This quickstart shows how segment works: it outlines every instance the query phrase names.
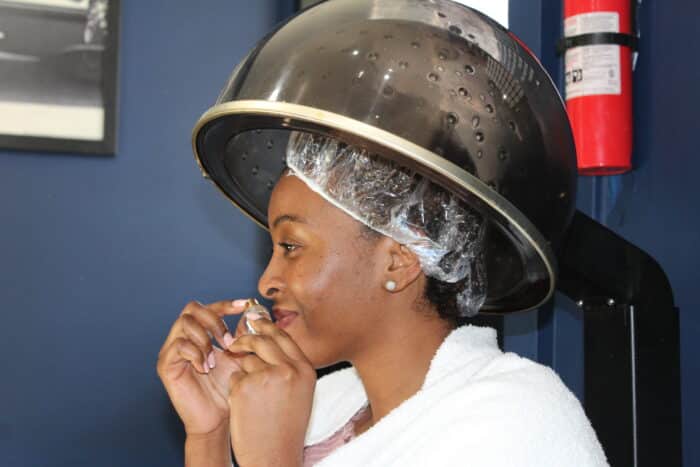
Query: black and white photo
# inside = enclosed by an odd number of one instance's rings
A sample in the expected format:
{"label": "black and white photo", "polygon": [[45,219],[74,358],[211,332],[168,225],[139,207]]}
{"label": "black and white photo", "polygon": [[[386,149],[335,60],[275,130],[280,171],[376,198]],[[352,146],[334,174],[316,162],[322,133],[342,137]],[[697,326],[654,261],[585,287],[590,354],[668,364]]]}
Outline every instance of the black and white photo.
{"label": "black and white photo", "polygon": [[118,22],[119,0],[0,0],[0,147],[26,150],[113,154],[116,146],[116,114]]}

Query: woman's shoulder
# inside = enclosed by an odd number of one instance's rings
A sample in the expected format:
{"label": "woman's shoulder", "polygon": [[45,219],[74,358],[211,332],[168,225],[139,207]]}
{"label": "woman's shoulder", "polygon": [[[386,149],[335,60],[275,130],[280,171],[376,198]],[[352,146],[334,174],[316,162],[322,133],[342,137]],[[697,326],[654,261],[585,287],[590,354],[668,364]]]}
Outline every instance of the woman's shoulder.
{"label": "woman's shoulder", "polygon": [[[577,425],[586,427],[590,426],[580,402],[551,368],[513,353],[502,353],[493,357],[478,371],[459,385],[455,385],[454,390],[449,397],[452,408],[460,407],[460,411],[453,411],[455,420],[462,418],[471,420],[477,415],[481,421],[493,418],[506,425],[520,424],[529,426],[531,431],[537,431],[532,422],[543,421],[542,429],[548,430],[556,424],[560,428]],[[507,420],[502,418],[504,412],[508,414]]]}
{"label": "woman's shoulder", "polygon": [[528,393],[532,392],[545,393],[551,396],[558,395],[568,398],[573,396],[557,374],[549,367],[511,352],[506,352],[495,356],[477,372],[473,375],[472,382],[476,384],[488,384],[501,385],[504,390]]}
{"label": "woman's shoulder", "polygon": [[465,454],[464,449],[470,447],[475,450],[466,457],[472,465],[562,465],[603,466],[607,465],[603,451],[592,427],[579,401],[551,368],[511,353],[503,353],[494,357],[478,371],[430,408],[422,418],[425,424],[424,449],[429,446],[453,453],[456,460]]}

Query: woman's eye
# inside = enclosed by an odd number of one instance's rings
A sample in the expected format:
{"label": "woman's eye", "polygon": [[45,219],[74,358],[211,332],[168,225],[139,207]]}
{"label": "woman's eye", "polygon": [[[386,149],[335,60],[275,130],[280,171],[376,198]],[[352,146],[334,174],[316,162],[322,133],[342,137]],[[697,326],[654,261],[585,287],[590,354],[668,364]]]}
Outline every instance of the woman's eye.
{"label": "woman's eye", "polygon": [[298,246],[293,244],[282,242],[280,242],[279,245],[283,249],[285,253],[290,253],[292,252],[298,248]]}

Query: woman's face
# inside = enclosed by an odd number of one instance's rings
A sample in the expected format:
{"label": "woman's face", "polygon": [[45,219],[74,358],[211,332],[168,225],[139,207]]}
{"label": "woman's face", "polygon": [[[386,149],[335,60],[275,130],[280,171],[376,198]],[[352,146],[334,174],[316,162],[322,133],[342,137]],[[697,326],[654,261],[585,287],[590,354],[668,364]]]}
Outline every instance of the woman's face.
{"label": "woman's face", "polygon": [[364,226],[311,190],[297,177],[283,175],[273,191],[268,210],[269,227],[273,246],[272,257],[258,284],[260,294],[274,302],[273,311],[279,326],[289,333],[316,367],[322,367],[344,360],[350,360],[363,346],[373,327],[372,318],[380,305],[386,262],[378,250],[381,240],[372,241],[362,235]]}

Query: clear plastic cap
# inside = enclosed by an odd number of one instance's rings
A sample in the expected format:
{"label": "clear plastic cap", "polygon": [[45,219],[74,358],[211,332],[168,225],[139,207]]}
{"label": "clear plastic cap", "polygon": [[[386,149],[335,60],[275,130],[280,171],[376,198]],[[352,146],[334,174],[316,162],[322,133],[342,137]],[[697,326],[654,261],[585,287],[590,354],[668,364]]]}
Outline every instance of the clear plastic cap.
{"label": "clear plastic cap", "polygon": [[379,156],[329,137],[302,132],[292,132],[287,148],[286,163],[291,175],[298,177],[311,189],[361,223],[409,248],[419,258],[424,274],[446,283],[462,282],[457,297],[458,310],[461,316],[475,316],[483,304],[487,294],[484,254],[485,223],[482,216],[467,206],[448,191],[416,173]]}

